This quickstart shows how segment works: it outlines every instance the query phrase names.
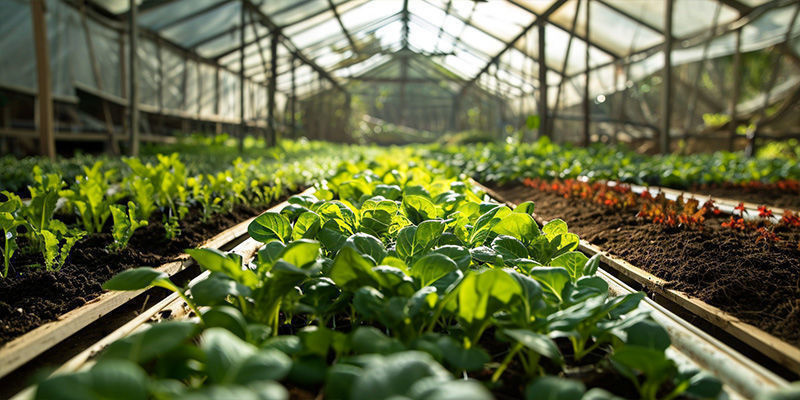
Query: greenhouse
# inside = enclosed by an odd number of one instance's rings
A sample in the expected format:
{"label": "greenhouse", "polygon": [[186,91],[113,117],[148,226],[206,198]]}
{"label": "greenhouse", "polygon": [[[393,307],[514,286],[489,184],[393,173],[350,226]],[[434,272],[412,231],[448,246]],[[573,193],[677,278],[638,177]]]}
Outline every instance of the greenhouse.
{"label": "greenhouse", "polygon": [[0,399],[287,399],[398,400],[800,399],[800,4],[800,0],[0,0]]}

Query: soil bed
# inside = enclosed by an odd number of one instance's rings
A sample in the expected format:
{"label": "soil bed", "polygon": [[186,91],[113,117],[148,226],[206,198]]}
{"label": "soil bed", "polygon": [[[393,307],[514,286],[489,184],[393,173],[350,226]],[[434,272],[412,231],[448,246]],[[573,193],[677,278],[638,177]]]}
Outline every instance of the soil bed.
{"label": "soil bed", "polygon": [[691,191],[697,194],[729,199],[753,203],[759,205],[766,205],[770,207],[779,207],[797,211],[800,210],[800,193],[789,190],[783,190],[776,188],[756,188],[733,186],[700,186],[691,188]]}
{"label": "soil bed", "polygon": [[[0,280],[0,345],[26,333],[45,323],[57,319],[60,315],[77,308],[97,297],[103,292],[101,285],[122,270],[142,266],[155,267],[175,260],[186,249],[195,247],[226,229],[260,213],[289,196],[285,196],[269,205],[237,205],[232,212],[215,214],[203,223],[200,208],[193,208],[180,223],[181,234],[173,240],[167,240],[159,212],[154,213],[148,225],[137,230],[130,241],[128,247],[119,252],[108,251],[107,247],[113,241],[107,225],[104,233],[90,235],[78,242],[72,250],[63,268],[59,271],[49,272],[41,268],[27,268],[19,266],[43,263],[40,254],[24,254],[19,250],[14,256],[8,277]],[[25,247],[24,239],[20,239],[20,249]]]}
{"label": "soil bed", "polygon": [[719,224],[730,217],[724,215],[707,219],[702,230],[657,225],[635,218],[636,210],[618,211],[580,199],[568,199],[519,184],[492,186],[504,199],[516,203],[531,200],[536,204],[535,213],[546,220],[560,218],[567,222],[570,230],[589,242],[669,282],[669,287],[692,295],[772,334],[800,348],[800,249],[787,245],[786,240],[796,244],[800,238],[800,232],[781,232],[782,242],[775,243],[757,242],[758,234],[734,231]]}

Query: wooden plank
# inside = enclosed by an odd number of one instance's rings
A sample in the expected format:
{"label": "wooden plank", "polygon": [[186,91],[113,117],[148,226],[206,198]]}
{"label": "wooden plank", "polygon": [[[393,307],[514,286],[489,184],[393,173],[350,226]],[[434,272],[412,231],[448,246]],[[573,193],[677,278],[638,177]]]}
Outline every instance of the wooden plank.
{"label": "wooden plank", "polygon": [[[59,317],[59,319],[45,324],[7,343],[0,348],[0,357],[3,361],[0,365],[0,377],[4,376],[60,342],[96,320],[109,313],[145,291],[141,290],[129,292],[106,292],[88,303]],[[222,232],[205,242],[199,247],[208,248],[218,248],[231,241],[247,233],[247,226],[255,217],[246,220]],[[189,266],[193,263],[189,255],[184,253],[178,257],[178,261],[168,263],[161,265],[157,269],[171,275]],[[309,193],[310,188],[302,194]],[[283,202],[278,206],[286,206]]]}
{"label": "wooden plank", "polygon": [[[697,298],[680,291],[666,288],[668,282],[620,258],[607,253],[599,247],[581,239],[578,249],[590,256],[599,254],[603,263],[615,271],[634,281],[651,292],[664,297],[680,307],[700,317],[790,370],[800,374],[800,349],[752,325],[742,321],[734,316]],[[516,204],[507,201],[495,191],[475,183],[490,196],[512,207]],[[534,214],[534,218],[542,225],[547,222]]]}
{"label": "wooden plank", "polygon": [[44,0],[31,0],[31,11],[33,22],[33,29],[36,61],[37,79],[38,126],[41,155],[54,159],[55,155],[54,120],[52,91],[51,84],[52,79],[50,71],[49,49],[47,35]]}

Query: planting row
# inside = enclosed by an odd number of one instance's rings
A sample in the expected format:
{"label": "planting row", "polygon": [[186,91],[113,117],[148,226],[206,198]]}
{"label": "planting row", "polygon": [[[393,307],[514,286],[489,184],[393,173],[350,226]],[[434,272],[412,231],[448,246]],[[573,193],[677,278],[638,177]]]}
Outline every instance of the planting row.
{"label": "planting row", "polygon": [[429,148],[430,156],[447,163],[483,182],[508,183],[526,178],[563,179],[583,177],[592,181],[601,180],[617,181],[643,185],[655,185],[683,189],[689,188],[703,192],[708,191],[721,196],[728,196],[758,203],[800,209],[800,166],[796,160],[778,157],[746,158],[741,153],[718,152],[710,154],[651,156],[639,154],[621,147],[596,144],[586,148],[567,145],[562,146],[552,143],[545,137],[536,142],[516,144],[491,144],[476,146],[437,146]]}
{"label": "planting row", "polygon": [[135,290],[155,285],[177,292],[195,313],[193,320],[159,323],[109,346],[90,370],[50,378],[39,385],[36,398],[197,398],[241,398],[416,399],[561,398],[565,399],[658,398],[717,398],[722,384],[707,373],[678,365],[668,356],[669,334],[646,314],[636,309],[644,294],[610,297],[607,283],[595,275],[600,260],[575,251],[579,241],[558,218],[541,227],[532,219],[533,203],[522,203],[514,209],[484,201],[440,163],[415,160],[400,163],[396,156],[379,158],[376,162],[343,164],[333,178],[319,185],[315,195],[293,196],[281,213],[265,213],[249,224],[250,237],[265,244],[251,264],[240,256],[202,249],[188,251],[211,274],[190,288],[178,288],[165,275],[147,267],[124,271],[103,285],[109,290]]}
{"label": "planting row", "polygon": [[377,149],[289,142],[283,145],[286,152],[279,162],[275,156],[248,160],[236,159],[230,164],[217,164],[216,173],[189,175],[189,164],[198,160],[193,156],[176,153],[155,156],[155,162],[144,162],[137,158],[124,158],[120,167],[107,166],[104,161],[96,161],[70,182],[57,173],[44,173],[37,164],[29,172],[34,183],[26,189],[31,199],[23,199],[13,192],[3,191],[0,197],[0,224],[2,260],[0,271],[0,344],[88,301],[101,292],[100,285],[117,271],[141,265],[157,265],[170,261],[187,247],[199,245],[203,240],[234,224],[257,214],[280,197],[310,183],[317,177],[331,174],[337,164],[346,159],[357,159],[381,151]]}

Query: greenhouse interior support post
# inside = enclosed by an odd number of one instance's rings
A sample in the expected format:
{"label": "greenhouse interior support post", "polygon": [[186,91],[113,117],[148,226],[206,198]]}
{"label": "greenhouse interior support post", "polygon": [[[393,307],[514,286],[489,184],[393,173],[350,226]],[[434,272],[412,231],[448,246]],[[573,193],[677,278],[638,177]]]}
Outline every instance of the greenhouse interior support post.
{"label": "greenhouse interior support post", "polygon": [[662,121],[659,139],[659,149],[661,153],[666,154],[670,152],[670,140],[671,118],[673,105],[672,104],[672,58],[673,36],[672,32],[673,26],[673,6],[674,0],[665,0],[664,34],[665,38],[663,48],[664,59],[663,78],[663,84],[661,102],[661,117]]}
{"label": "greenhouse interior support post", "polygon": [[583,96],[583,146],[589,146],[591,141],[590,130],[590,102],[589,95],[590,73],[590,40],[590,14],[591,0],[585,0],[585,32],[587,40],[587,43],[585,47],[585,74]]}
{"label": "greenhouse interior support post", "polygon": [[546,56],[545,47],[545,33],[546,31],[545,20],[540,19],[538,26],[538,60],[539,66],[538,70],[539,86],[539,114],[540,118],[539,131],[539,137],[544,136],[550,136],[550,131],[551,127],[549,122],[548,113],[548,106],[547,101],[548,97],[547,74],[547,68],[545,60]]}
{"label": "greenhouse interior support post", "polygon": [[736,137],[738,124],[737,121],[738,117],[736,108],[740,97],[742,73],[741,68],[742,61],[741,54],[741,40],[742,28],[736,30],[735,37],[735,50],[733,58],[733,87],[732,94],[730,98],[729,109],[730,121],[728,145],[728,151],[734,151]]}
{"label": "greenhouse interior support post", "polygon": [[137,9],[136,0],[129,0],[128,30],[129,36],[129,57],[128,57],[130,76],[128,82],[129,86],[128,97],[128,115],[129,119],[128,123],[130,132],[130,147],[129,152],[131,156],[137,156],[139,151],[139,120],[138,97],[138,59],[137,52],[138,40]]}
{"label": "greenhouse interior support post", "polygon": [[240,153],[244,151],[245,123],[245,42],[245,34],[246,4],[247,0],[242,0],[240,15],[240,44],[239,48],[240,52],[239,67],[239,120],[239,135],[238,148]]}
{"label": "greenhouse interior support post", "polygon": [[268,122],[269,140],[268,145],[273,146],[277,144],[277,130],[275,124],[275,110],[276,106],[275,95],[277,85],[278,65],[277,54],[280,32],[274,32],[271,38],[270,55],[271,53],[270,66],[270,72],[268,86]]}
{"label": "greenhouse interior support post", "polygon": [[296,77],[295,73],[296,65],[296,57],[292,56],[291,61],[291,86],[290,109],[290,129],[292,138],[297,138],[296,123]]}
{"label": "greenhouse interior support post", "polygon": [[453,132],[457,130],[457,118],[459,110],[461,96],[457,94],[453,96],[451,112],[450,117],[450,128]]}
{"label": "greenhouse interior support post", "polygon": [[579,12],[576,11],[580,9],[581,0],[577,0],[576,9],[569,32],[569,37],[561,70],[561,79],[557,88],[556,100],[551,117],[551,128],[554,128],[554,126],[561,103],[562,93],[566,79],[566,74],[572,45],[575,34]]}
{"label": "greenhouse interior support post", "polygon": [[38,125],[41,155],[54,159],[55,155],[54,124],[53,102],[52,95],[49,53],[46,25],[44,0],[31,0],[31,9],[36,59],[38,94],[37,92],[38,114]]}

